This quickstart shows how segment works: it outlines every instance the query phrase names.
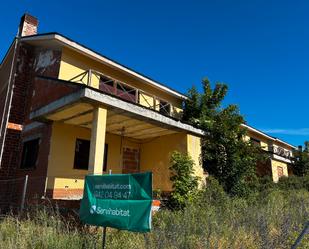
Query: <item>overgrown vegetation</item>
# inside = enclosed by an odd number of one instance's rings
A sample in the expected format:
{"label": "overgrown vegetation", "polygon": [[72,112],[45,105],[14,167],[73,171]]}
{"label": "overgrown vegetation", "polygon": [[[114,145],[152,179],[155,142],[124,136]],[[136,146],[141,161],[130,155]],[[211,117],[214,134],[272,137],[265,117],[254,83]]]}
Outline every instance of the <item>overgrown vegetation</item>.
{"label": "overgrown vegetation", "polygon": [[297,150],[294,151],[294,158],[293,171],[295,175],[300,176],[304,176],[309,174],[309,143],[307,140],[305,143],[304,150],[302,147]]}
{"label": "overgrown vegetation", "polygon": [[[151,233],[146,234],[132,233],[108,228],[107,236],[107,249],[114,249],[156,249],[198,249],[202,248],[217,249],[233,248],[280,249],[290,248],[302,229],[309,216],[309,192],[303,189],[295,190],[282,190],[275,184],[268,189],[247,198],[233,197],[227,195],[217,181],[211,178],[208,183],[208,187],[199,193],[199,198],[190,203],[182,210],[176,211],[162,210],[153,217],[153,229]],[[62,219],[57,212],[47,212],[43,210],[39,210],[24,219],[12,216],[7,217],[0,221],[0,249],[52,248],[71,249],[86,248],[101,248],[102,230],[87,226],[75,226],[68,218]],[[304,249],[309,248],[309,236],[307,236],[299,248]]]}
{"label": "overgrown vegetation", "polygon": [[205,131],[205,135],[202,139],[202,153],[201,157],[203,162],[203,166],[206,171],[217,179],[223,187],[225,191],[233,195],[244,196],[248,195],[250,190],[249,185],[256,180],[256,169],[257,161],[263,159],[258,148],[245,139],[246,130],[241,127],[241,124],[244,123],[244,119],[240,114],[236,105],[229,105],[225,108],[222,107],[222,103],[227,93],[228,89],[227,85],[218,82],[212,90],[210,80],[206,79],[202,81],[203,92],[199,93],[195,87],[191,88],[188,93],[188,98],[185,102],[183,120]]}
{"label": "overgrown vegetation", "polygon": [[198,186],[199,177],[194,175],[194,162],[190,156],[186,154],[183,154],[177,151],[174,151],[171,157],[171,165],[169,168],[171,172],[171,176],[170,179],[173,185],[173,191],[170,196],[168,204],[171,209],[183,209],[185,206],[185,204],[193,200],[197,192]]}
{"label": "overgrown vegetation", "polygon": [[[295,161],[294,172],[298,175],[280,179],[279,183],[275,184],[270,177],[256,178],[256,164],[258,160],[262,160],[260,150],[244,138],[246,134],[244,129],[240,126],[244,121],[236,106],[230,105],[224,109],[221,104],[227,92],[227,85],[218,83],[212,90],[209,82],[206,78],[203,82],[203,93],[198,93],[194,87],[189,92],[184,111],[183,120],[205,131],[205,135],[202,140],[202,153],[201,158],[204,168],[212,175],[208,179],[206,188],[198,190],[198,177],[194,176],[194,162],[189,155],[176,152],[172,154],[170,167],[173,190],[169,200],[169,209],[161,209],[153,218],[153,229],[151,233],[144,234],[127,232],[109,228],[107,236],[107,249],[145,249],[199,249],[203,248],[216,249],[234,248],[271,249],[279,249],[290,248],[300,233],[309,216],[309,173],[308,142],[303,150],[295,152]],[[0,249],[57,248],[101,248],[102,240],[102,229],[77,223],[78,218],[63,217],[56,211],[50,211],[40,208],[30,212],[26,215],[20,216],[9,215],[0,220]],[[298,248],[309,249],[309,234]],[[160,197],[160,190],[155,190],[156,196]]]}

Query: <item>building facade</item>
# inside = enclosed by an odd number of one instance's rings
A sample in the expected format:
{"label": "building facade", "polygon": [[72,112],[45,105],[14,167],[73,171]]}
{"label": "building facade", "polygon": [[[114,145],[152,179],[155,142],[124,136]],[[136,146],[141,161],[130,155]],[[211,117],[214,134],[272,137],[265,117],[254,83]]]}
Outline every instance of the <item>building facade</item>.
{"label": "building facade", "polygon": [[[57,33],[37,34],[38,19],[26,14],[21,20],[19,36],[15,39],[2,62],[0,70],[1,88],[1,141],[1,157],[0,180],[17,179],[29,175],[28,195],[45,196],[56,199],[81,199],[85,174],[92,174],[112,173],[114,174],[153,171],[153,188],[166,192],[171,190],[169,167],[171,153],[176,150],[190,155],[194,160],[196,174],[203,178],[203,170],[199,160],[200,150],[200,138],[202,131],[180,121],[182,103],[186,96],[99,54]],[[19,187],[2,186],[0,201],[5,202],[8,197],[14,195],[23,188],[21,183]]]}
{"label": "building facade", "polygon": [[[166,192],[171,190],[169,167],[171,153],[176,150],[190,155],[195,163],[195,174],[205,180],[205,176],[199,158],[201,150],[200,137],[204,135],[202,131],[180,121],[183,102],[186,96],[106,57],[58,33],[37,34],[38,20],[27,14],[22,17],[18,35],[12,43],[0,66],[0,114],[1,118],[0,137],[0,206],[9,203],[19,203],[25,189],[24,178],[28,176],[26,196],[48,197],[55,199],[78,199],[82,197],[85,175],[111,173],[116,174],[153,171],[153,188]],[[268,152],[273,152],[270,169],[274,182],[282,175],[288,175],[289,156],[285,156],[293,147],[280,140],[276,140],[248,126],[243,126],[249,130],[249,136],[261,145]]]}
{"label": "building facade", "polygon": [[297,149],[296,147],[281,140],[268,135],[248,125],[242,124],[243,128],[247,130],[247,135],[246,139],[249,140],[256,145],[260,147],[265,154],[267,161],[258,163],[257,168],[257,172],[259,176],[265,176],[267,175],[272,176],[273,182],[278,182],[280,177],[288,177],[288,175],[292,173],[291,166],[293,162],[293,151]]}

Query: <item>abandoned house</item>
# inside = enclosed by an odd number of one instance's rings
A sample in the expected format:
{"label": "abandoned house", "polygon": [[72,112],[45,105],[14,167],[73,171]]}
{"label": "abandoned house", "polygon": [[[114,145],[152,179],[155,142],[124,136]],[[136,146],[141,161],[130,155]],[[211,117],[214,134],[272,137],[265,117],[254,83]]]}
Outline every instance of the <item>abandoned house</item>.
{"label": "abandoned house", "polygon": [[[195,173],[203,179],[204,173],[198,157],[201,151],[200,140],[202,131],[180,121],[182,104],[186,96],[98,53],[58,33],[37,34],[38,20],[33,16],[26,14],[21,19],[18,36],[13,41],[0,65],[0,113],[1,117],[0,138],[0,204],[18,203],[24,190],[24,178],[28,176],[27,196],[44,196],[55,199],[81,199],[83,191],[84,179],[85,174],[120,173],[127,173],[149,171],[153,171],[153,188],[163,191],[171,191],[169,169],[170,155],[175,150],[189,154],[195,162]],[[265,134],[251,127],[244,125],[252,139],[267,151],[274,152],[271,161],[271,165],[266,167],[276,182],[280,176],[287,175],[293,146]]]}

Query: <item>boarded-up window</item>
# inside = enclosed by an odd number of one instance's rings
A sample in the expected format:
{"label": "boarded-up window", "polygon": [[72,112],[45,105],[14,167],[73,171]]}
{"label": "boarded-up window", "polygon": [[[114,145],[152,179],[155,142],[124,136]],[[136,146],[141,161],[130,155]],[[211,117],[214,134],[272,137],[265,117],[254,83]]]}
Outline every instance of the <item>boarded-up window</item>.
{"label": "boarded-up window", "polygon": [[283,167],[278,166],[277,168],[278,176],[279,178],[283,176],[284,175],[283,172]]}
{"label": "boarded-up window", "polygon": [[138,149],[130,148],[124,148],[123,151],[123,173],[134,173],[139,172],[139,154],[140,154]]}
{"label": "boarded-up window", "polygon": [[21,164],[20,168],[23,169],[35,168],[38,155],[39,147],[39,143],[40,139],[39,138],[24,142],[23,145],[22,157]]}
{"label": "boarded-up window", "polygon": [[[88,170],[89,157],[90,147],[90,141],[88,140],[80,139],[76,139],[75,151],[74,162],[74,169],[81,169]],[[106,171],[107,165],[107,164],[108,144],[105,144],[104,154],[103,165],[103,171]]]}

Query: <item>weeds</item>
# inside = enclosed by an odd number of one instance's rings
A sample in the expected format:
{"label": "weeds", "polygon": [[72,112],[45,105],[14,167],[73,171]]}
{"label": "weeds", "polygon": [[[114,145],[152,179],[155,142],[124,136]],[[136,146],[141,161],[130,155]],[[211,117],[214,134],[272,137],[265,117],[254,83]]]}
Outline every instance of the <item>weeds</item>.
{"label": "weeds", "polygon": [[[134,233],[108,228],[107,237],[107,249],[130,248],[139,249],[147,248],[169,249],[188,249],[192,248],[197,249],[204,248],[219,249],[228,248],[277,249],[290,248],[305,224],[309,217],[309,192],[305,190],[284,190],[275,189],[257,194],[248,199],[238,198],[232,198],[226,195],[219,185],[213,182],[211,187],[199,193],[199,198],[193,203],[188,204],[184,210],[176,211],[162,210],[155,215],[153,221],[153,229],[151,233],[145,234]],[[10,249],[39,248],[101,248],[102,230],[94,227],[75,224],[71,218],[62,218],[57,211],[49,212],[43,209],[37,209],[22,217],[8,216],[0,222],[0,248]],[[309,248],[309,234],[299,247],[304,249]]]}

